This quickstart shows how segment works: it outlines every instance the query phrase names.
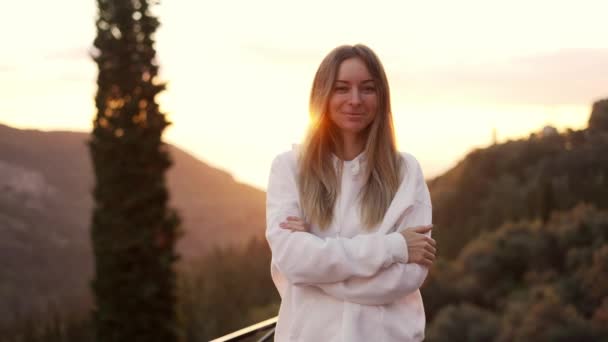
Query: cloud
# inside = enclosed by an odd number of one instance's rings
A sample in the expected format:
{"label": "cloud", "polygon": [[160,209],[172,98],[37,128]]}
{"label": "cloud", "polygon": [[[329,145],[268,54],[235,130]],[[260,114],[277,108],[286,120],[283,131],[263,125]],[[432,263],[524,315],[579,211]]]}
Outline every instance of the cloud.
{"label": "cloud", "polygon": [[4,64],[0,64],[0,73],[4,73],[13,72],[17,70],[17,67],[13,65]]}
{"label": "cloud", "polygon": [[264,44],[250,44],[243,47],[245,52],[255,57],[274,63],[297,65],[310,65],[311,61],[318,63],[322,59],[324,55],[322,51],[317,51],[313,49],[305,48],[288,48]]}
{"label": "cloud", "polygon": [[452,65],[440,68],[431,68],[424,71],[413,70],[400,73],[395,77],[396,87],[416,98],[459,101],[463,99],[504,104],[542,104],[547,105],[570,104],[587,104],[598,98],[608,96],[608,49],[562,49],[555,52],[516,58],[494,63],[462,65]]}
{"label": "cloud", "polygon": [[[408,62],[405,57],[401,56],[402,66],[393,70],[389,76],[393,90],[406,101],[439,102],[448,103],[471,102],[501,105],[587,105],[599,98],[608,96],[608,48],[566,48],[540,54],[513,58],[506,58],[499,61],[471,63],[445,63],[441,66],[426,64],[423,59],[413,63]],[[282,47],[265,44],[252,44],[242,48],[248,55],[265,60],[271,63],[289,66],[317,65],[327,52],[308,47]],[[443,50],[446,62],[450,60],[449,50]]]}
{"label": "cloud", "polygon": [[77,47],[72,47],[60,50],[52,51],[45,55],[45,59],[55,61],[59,60],[63,61],[84,60],[91,60],[89,55],[92,47],[88,46],[79,46]]}

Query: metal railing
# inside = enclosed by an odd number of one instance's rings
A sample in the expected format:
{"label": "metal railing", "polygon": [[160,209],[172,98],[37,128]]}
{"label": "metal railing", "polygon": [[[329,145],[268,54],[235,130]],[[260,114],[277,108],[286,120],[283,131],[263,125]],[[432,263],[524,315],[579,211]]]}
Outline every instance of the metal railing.
{"label": "metal railing", "polygon": [[215,339],[209,342],[231,342],[242,341],[248,338],[260,333],[265,332],[260,338],[255,341],[260,342],[272,341],[278,316],[250,326],[226,335]]}

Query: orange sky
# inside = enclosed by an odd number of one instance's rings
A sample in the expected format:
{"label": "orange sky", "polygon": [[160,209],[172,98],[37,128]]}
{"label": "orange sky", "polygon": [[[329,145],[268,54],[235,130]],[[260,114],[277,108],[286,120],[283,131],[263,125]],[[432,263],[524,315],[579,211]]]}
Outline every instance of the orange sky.
{"label": "orange sky", "polygon": [[[375,2],[343,1],[324,2],[248,1],[214,2],[184,0],[164,1],[155,10],[163,24],[156,37],[162,78],[170,85],[159,99],[174,125],[165,133],[166,140],[185,149],[206,162],[230,172],[239,180],[264,189],[270,162],[275,155],[301,139],[307,120],[307,98],[314,71],[325,54],[338,44],[363,42],[373,48],[384,62],[391,86],[396,129],[400,148],[412,152],[420,160],[427,177],[435,176],[451,166],[473,147],[484,146],[490,142],[493,128],[497,128],[499,140],[525,136],[549,123],[560,129],[585,127],[592,101],[608,96],[608,79],[603,71],[608,70],[608,28],[604,17],[608,10],[608,1],[457,1],[379,1]],[[93,117],[96,67],[87,55],[95,35],[94,21],[96,10],[94,1],[59,0],[36,4],[36,12],[28,2],[15,2],[0,14],[0,31],[4,32],[0,60],[0,123],[20,128],[90,130]]]}

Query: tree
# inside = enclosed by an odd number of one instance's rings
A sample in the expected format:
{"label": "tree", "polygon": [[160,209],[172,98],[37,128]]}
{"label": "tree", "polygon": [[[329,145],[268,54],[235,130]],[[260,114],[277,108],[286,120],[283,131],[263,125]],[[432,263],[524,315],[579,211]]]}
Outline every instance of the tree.
{"label": "tree", "polygon": [[174,248],[178,235],[179,220],[176,212],[167,206],[168,192],[165,183],[165,173],[171,164],[166,145],[161,140],[162,132],[169,124],[155,102],[155,96],[166,87],[157,80],[158,66],[156,62],[153,35],[160,22],[151,14],[149,0],[98,0],[97,36],[94,42],[95,50],[92,56],[98,66],[98,89],[95,100],[97,112],[89,145],[95,174],[94,207],[91,232],[95,259],[95,274],[92,285],[96,301],[93,316],[97,341],[177,341],[180,335],[176,316],[176,275],[173,266],[177,258]]}
{"label": "tree", "polygon": [[552,184],[550,180],[544,177],[541,183],[541,188],[540,203],[539,207],[541,216],[543,223],[547,223],[549,221],[552,210],[554,210],[555,206],[555,197]]}
{"label": "tree", "polygon": [[429,328],[427,335],[427,340],[433,342],[447,341],[454,342],[468,342],[475,341],[482,342],[486,341],[488,342],[493,341],[495,337],[499,332],[499,320],[494,313],[467,303],[459,305],[449,305],[442,310]]}
{"label": "tree", "polygon": [[597,101],[593,104],[592,112],[588,124],[589,128],[591,129],[603,131],[608,131],[608,99],[605,99]]}

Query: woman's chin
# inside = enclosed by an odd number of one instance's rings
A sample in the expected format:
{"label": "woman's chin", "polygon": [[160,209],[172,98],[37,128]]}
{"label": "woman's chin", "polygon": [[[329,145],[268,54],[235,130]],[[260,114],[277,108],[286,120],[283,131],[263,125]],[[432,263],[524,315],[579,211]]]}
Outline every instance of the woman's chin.
{"label": "woman's chin", "polygon": [[364,132],[367,125],[366,125],[362,123],[354,123],[350,122],[352,123],[346,123],[342,125],[339,126],[340,131],[341,131],[346,134],[355,135],[360,134]]}

